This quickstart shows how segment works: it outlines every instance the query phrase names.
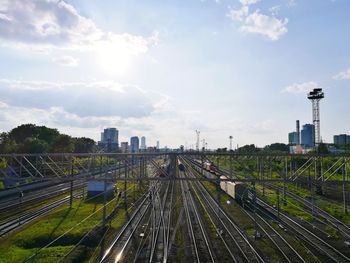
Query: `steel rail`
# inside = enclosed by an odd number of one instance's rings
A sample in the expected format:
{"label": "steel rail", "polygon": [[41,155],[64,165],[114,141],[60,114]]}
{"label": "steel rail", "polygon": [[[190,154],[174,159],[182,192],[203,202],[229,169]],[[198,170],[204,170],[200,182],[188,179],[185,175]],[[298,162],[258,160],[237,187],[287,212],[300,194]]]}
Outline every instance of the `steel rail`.
{"label": "steel rail", "polygon": [[[306,228],[301,225],[293,219],[282,212],[279,213],[282,222],[286,223],[286,226],[290,228],[299,234],[304,240],[315,248],[319,251],[325,254],[330,259],[336,262],[350,262],[350,258],[346,256],[338,250],[318,236]],[[277,212],[276,209],[261,199],[257,198],[257,204],[266,209],[274,212],[275,213]]]}
{"label": "steel rail", "polygon": [[[208,205],[214,213],[238,248],[246,261],[249,262],[264,262],[264,261],[242,232],[238,226],[228,216],[226,212],[221,208],[208,191],[200,182],[194,181],[194,183]],[[220,216],[222,214],[226,222],[225,224],[224,220]],[[231,226],[231,230],[235,231],[230,231],[229,226]],[[243,244],[246,251],[243,250]],[[232,233],[236,233],[235,237]],[[221,213],[219,215],[217,210]],[[190,175],[194,176],[193,174]]]}

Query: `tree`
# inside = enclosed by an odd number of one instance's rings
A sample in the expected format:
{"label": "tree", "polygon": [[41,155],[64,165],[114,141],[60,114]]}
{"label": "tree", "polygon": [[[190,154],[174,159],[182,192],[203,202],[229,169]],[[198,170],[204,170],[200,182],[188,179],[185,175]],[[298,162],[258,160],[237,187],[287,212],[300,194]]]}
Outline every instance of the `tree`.
{"label": "tree", "polygon": [[51,147],[51,152],[62,153],[70,153],[74,151],[74,145],[73,141],[71,137],[67,135],[61,134],[56,138]]}
{"label": "tree", "polygon": [[226,147],[224,148],[219,148],[216,150],[219,154],[221,152],[222,153],[226,153],[227,152],[227,148]]}
{"label": "tree", "polygon": [[263,149],[270,151],[276,151],[285,152],[289,152],[289,146],[283,143],[273,143],[273,144],[265,146],[265,148]]}
{"label": "tree", "polygon": [[39,130],[38,139],[43,140],[50,144],[51,143],[55,142],[54,141],[60,134],[57,129],[48,128],[44,126],[42,126],[38,127]]}
{"label": "tree", "polygon": [[89,138],[83,137],[79,138],[73,138],[74,146],[74,152],[77,153],[88,153],[95,152],[96,150],[96,146],[95,141]]}
{"label": "tree", "polygon": [[249,145],[245,145],[241,147],[240,146],[237,150],[237,152],[242,153],[253,153],[258,152],[261,150],[254,145],[255,144],[251,144]]}
{"label": "tree", "polygon": [[328,154],[329,152],[327,145],[325,143],[321,143],[318,145],[317,152],[317,153],[322,154]]}
{"label": "tree", "polygon": [[49,146],[47,142],[46,141],[34,138],[27,138],[24,143],[22,147],[22,152],[25,153],[43,153],[48,152],[49,148]]}
{"label": "tree", "polygon": [[13,139],[11,139],[8,133],[3,132],[3,133],[0,134],[0,153],[5,153],[3,154],[10,153],[14,153],[18,152],[19,147]]}
{"label": "tree", "polygon": [[95,144],[94,140],[87,138],[73,138],[70,136],[62,134],[56,129],[49,128],[45,126],[37,126],[34,124],[23,124],[13,129],[7,133],[6,132],[0,133],[0,153],[33,153],[56,152],[95,152]]}
{"label": "tree", "polygon": [[32,124],[24,124],[12,129],[9,133],[9,137],[19,144],[24,143],[25,139],[30,137],[31,138],[37,138],[39,132],[36,125]]}

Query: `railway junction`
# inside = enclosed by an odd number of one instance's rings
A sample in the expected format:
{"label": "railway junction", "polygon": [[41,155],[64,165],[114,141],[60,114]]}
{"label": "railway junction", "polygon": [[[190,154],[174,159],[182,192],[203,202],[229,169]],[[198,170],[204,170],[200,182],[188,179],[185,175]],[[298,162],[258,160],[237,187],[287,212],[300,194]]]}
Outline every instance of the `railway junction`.
{"label": "railway junction", "polygon": [[121,154],[17,154],[0,156],[0,179],[5,187],[0,193],[0,262],[350,262],[350,217],[348,213],[350,156],[342,155],[300,155],[219,153],[194,151],[184,152]]}

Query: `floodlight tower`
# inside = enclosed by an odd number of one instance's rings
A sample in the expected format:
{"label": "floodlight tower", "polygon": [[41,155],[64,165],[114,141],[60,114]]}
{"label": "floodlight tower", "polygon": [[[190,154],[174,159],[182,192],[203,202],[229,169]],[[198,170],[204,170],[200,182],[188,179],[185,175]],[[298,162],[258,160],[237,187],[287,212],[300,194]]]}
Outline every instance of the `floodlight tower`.
{"label": "floodlight tower", "polygon": [[206,143],[205,139],[200,140],[202,141],[202,150],[205,151],[206,147],[205,149]]}
{"label": "floodlight tower", "polygon": [[323,93],[321,88],[316,88],[312,90],[314,91],[309,92],[307,97],[312,103],[312,110],[314,129],[314,143],[317,148],[320,143],[321,141],[320,128],[320,122],[319,105],[319,101],[324,98],[324,93]]}
{"label": "floodlight tower", "polygon": [[229,150],[232,151],[232,142],[233,136],[229,136],[230,143],[230,147]]}
{"label": "floodlight tower", "polygon": [[200,131],[196,130],[196,139],[197,137],[196,144],[196,151],[199,151],[200,141]]}

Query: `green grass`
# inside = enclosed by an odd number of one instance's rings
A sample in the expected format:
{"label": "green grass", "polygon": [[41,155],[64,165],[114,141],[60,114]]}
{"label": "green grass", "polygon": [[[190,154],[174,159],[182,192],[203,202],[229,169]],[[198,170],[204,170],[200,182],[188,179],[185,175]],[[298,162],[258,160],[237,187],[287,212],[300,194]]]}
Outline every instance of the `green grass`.
{"label": "green grass", "polygon": [[[17,232],[12,234],[0,243],[0,262],[20,262],[29,257],[39,249],[55,239],[72,227],[80,224],[62,238],[61,238],[49,247],[41,250],[35,260],[35,262],[56,262],[63,255],[71,249],[83,236],[97,224],[102,221],[102,209],[92,216],[93,213],[102,207],[102,197],[86,202],[81,199],[75,199],[73,203],[73,207],[69,209],[69,204],[66,204],[37,221],[33,222]],[[98,244],[99,238],[91,239],[89,245],[92,247],[85,249],[83,245],[74,251],[74,255],[72,260],[63,261],[68,262],[74,261],[74,257],[79,258],[88,251],[90,252],[94,250],[94,246]],[[115,219],[111,223],[111,232],[119,229],[126,220],[126,214],[123,207],[118,212]],[[132,202],[143,190],[139,189],[135,195],[131,194],[127,196],[128,202]],[[112,212],[116,204],[114,199],[107,207],[107,215]],[[88,220],[82,222],[82,220],[92,215]],[[130,187],[130,182],[127,187]]]}
{"label": "green grass", "polygon": [[[20,262],[27,258],[38,249],[44,246],[62,234],[70,228],[81,222],[83,218],[88,216],[98,209],[102,205],[91,203],[85,203],[80,200],[75,200],[71,209],[67,204],[46,216],[39,221],[33,223],[24,229],[9,237],[0,246],[0,252],[3,262]],[[96,213],[96,214],[76,228],[53,244],[50,248],[43,249],[38,256],[37,260],[43,260],[43,262],[51,262],[55,261],[66,252],[76,243],[81,239],[85,232],[91,229],[94,224],[101,220],[101,213]],[[47,253],[54,256],[47,257]]]}
{"label": "green grass", "polygon": [[[315,204],[332,215],[338,218],[347,224],[350,224],[350,214],[344,214],[343,209],[343,204],[339,201],[332,200],[325,197],[321,195],[314,194]],[[291,215],[296,216],[308,221],[312,221],[312,217],[308,214],[297,208],[303,208],[303,205],[297,201],[287,196],[286,198],[287,202],[286,206],[279,205],[281,209]],[[310,190],[303,187],[298,187],[292,183],[286,183],[286,188],[287,190],[296,194],[303,198],[310,198],[311,195]],[[266,200],[271,204],[276,204],[277,198],[274,190],[268,190],[265,186]],[[220,166],[229,169],[230,167],[229,158],[223,158],[220,162]],[[342,180],[342,175],[336,174],[331,177],[331,180]],[[282,178],[275,170],[271,174],[271,178]],[[257,184],[257,189],[258,193],[262,193],[262,186]],[[257,173],[246,174],[248,175],[257,177]],[[315,173],[311,170],[310,175],[312,179]],[[233,168],[239,168],[236,163],[233,163]],[[282,195],[280,195],[280,201],[282,201]],[[275,184],[281,186],[281,183]]]}

